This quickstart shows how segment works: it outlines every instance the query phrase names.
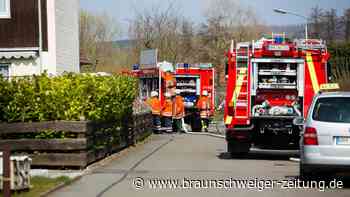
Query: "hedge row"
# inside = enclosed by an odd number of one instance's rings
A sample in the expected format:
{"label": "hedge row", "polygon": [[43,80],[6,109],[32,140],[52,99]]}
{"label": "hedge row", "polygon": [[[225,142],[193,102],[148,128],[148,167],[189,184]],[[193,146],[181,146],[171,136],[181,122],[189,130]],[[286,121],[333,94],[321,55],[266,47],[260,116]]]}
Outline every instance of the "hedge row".
{"label": "hedge row", "polygon": [[123,75],[109,76],[100,76],[69,74],[62,76],[51,78],[44,74],[44,75],[25,78],[19,78],[8,81],[0,77],[0,121],[5,122],[30,122],[39,121],[62,120],[78,121],[79,120],[110,121],[119,120],[123,116],[132,112],[132,104],[136,96],[137,91],[137,80],[132,77]]}

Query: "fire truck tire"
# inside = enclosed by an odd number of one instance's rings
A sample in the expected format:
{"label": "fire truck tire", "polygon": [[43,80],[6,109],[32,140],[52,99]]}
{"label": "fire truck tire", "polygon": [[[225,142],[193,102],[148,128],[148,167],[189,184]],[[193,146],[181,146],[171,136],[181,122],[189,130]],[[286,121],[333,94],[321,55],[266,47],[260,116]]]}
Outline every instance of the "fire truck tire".
{"label": "fire truck tire", "polygon": [[201,126],[195,123],[192,123],[191,126],[192,131],[195,132],[201,132],[202,129]]}
{"label": "fire truck tire", "polygon": [[198,114],[194,114],[193,116],[192,114],[190,125],[191,123],[191,128],[193,132],[201,132],[202,130],[202,125],[200,116]]}
{"label": "fire truck tire", "polygon": [[233,158],[242,157],[246,156],[249,152],[251,145],[249,142],[242,142],[234,141],[230,141],[226,143],[228,144],[227,145],[228,151],[229,152],[231,157]]}

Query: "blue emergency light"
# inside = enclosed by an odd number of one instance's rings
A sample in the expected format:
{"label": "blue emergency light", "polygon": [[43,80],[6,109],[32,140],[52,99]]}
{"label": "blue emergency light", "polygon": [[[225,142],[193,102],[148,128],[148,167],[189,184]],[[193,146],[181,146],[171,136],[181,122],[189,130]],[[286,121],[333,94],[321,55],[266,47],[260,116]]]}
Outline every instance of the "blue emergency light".
{"label": "blue emergency light", "polygon": [[283,36],[279,35],[277,36],[275,36],[274,41],[276,44],[281,44],[285,41],[284,40]]}
{"label": "blue emergency light", "polygon": [[184,63],[184,67],[185,69],[189,69],[189,67],[190,67],[188,63]]}
{"label": "blue emergency light", "polygon": [[139,70],[140,69],[140,65],[138,64],[134,64],[133,66],[133,70]]}

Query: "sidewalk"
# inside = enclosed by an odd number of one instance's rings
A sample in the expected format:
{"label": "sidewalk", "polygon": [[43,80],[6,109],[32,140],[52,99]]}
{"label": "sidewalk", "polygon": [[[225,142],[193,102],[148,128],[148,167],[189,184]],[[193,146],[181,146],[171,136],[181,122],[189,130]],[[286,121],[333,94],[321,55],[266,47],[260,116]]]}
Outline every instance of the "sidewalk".
{"label": "sidewalk", "polygon": [[165,143],[169,143],[172,139],[172,135],[155,135],[147,139],[145,143],[129,149],[117,154],[119,154],[114,161],[112,161],[106,165],[98,168],[87,173],[80,179],[69,186],[65,187],[58,191],[50,195],[54,197],[94,197],[98,196],[107,188],[112,185],[120,182],[124,180],[128,174],[133,172],[133,167],[135,166],[147,156]]}

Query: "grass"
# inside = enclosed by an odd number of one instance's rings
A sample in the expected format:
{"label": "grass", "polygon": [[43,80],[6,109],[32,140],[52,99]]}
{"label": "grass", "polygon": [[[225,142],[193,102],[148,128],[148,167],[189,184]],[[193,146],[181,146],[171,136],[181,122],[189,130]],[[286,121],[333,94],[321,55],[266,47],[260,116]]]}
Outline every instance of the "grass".
{"label": "grass", "polygon": [[[41,197],[39,196],[50,190],[61,184],[69,184],[71,181],[71,179],[67,177],[50,178],[42,177],[32,177],[31,179],[31,183],[32,187],[30,190],[26,191],[17,192],[13,192],[12,197]],[[1,192],[0,195],[0,197],[2,197],[3,196]]]}

